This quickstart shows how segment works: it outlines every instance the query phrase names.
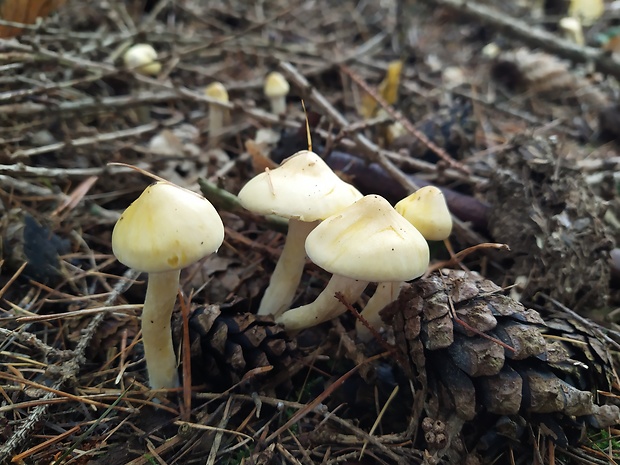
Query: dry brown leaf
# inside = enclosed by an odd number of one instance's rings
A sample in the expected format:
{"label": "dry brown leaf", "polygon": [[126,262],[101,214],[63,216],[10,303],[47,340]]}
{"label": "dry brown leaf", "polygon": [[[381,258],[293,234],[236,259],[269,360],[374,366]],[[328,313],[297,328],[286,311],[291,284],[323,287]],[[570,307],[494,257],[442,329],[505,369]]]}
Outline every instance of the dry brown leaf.
{"label": "dry brown leaf", "polygon": [[[63,5],[66,0],[0,0],[0,19],[13,22],[28,24],[35,24],[37,17],[46,17],[53,11]],[[22,28],[6,26],[0,25],[0,38],[8,38],[16,36],[22,32]]]}
{"label": "dry brown leaf", "polygon": [[278,165],[266,155],[263,151],[263,147],[259,144],[252,140],[247,140],[245,144],[245,148],[251,157],[254,170],[256,173],[260,173],[267,169],[272,169],[277,167]]}

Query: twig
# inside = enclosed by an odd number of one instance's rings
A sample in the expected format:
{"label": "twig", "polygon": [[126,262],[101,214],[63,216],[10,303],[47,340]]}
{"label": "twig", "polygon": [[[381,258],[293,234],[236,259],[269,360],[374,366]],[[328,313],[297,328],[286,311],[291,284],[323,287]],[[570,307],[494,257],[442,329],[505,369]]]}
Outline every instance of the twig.
{"label": "twig", "polygon": [[[60,391],[65,382],[76,376],[85,360],[85,353],[99,325],[104,320],[105,313],[98,313],[92,320],[86,328],[78,344],[73,352],[73,358],[64,363],[61,373],[61,378],[53,384],[52,389],[56,391]],[[40,399],[42,403],[33,409],[23,423],[18,427],[10,438],[0,448],[0,463],[5,463],[16,448],[28,438],[31,431],[46,413],[49,405],[45,402],[56,397],[56,392],[50,391]],[[139,273],[133,270],[127,270],[123,277],[114,287],[110,295],[106,300],[105,305],[112,305],[119,295],[126,291],[137,277]]]}
{"label": "twig", "polygon": [[50,321],[61,319],[65,319],[77,317],[83,317],[88,315],[101,313],[104,312],[110,312],[129,311],[143,308],[143,304],[124,304],[122,305],[103,306],[94,308],[87,308],[74,311],[70,311],[59,313],[19,317],[15,320],[19,323],[33,322]]}
{"label": "twig", "polygon": [[146,104],[156,104],[179,99],[178,94],[169,91],[161,92],[144,91],[129,95],[95,98],[87,98],[78,100],[70,101],[55,102],[44,104],[33,102],[26,102],[0,105],[0,114],[7,116],[39,116],[44,112],[47,114],[68,114],[77,113],[82,115],[93,113],[112,113],[118,110],[142,106]]}
{"label": "twig", "polygon": [[[21,376],[17,376],[6,373],[0,373],[0,378],[15,383],[24,384],[36,389],[44,391],[81,403],[97,407],[108,407],[108,405],[97,400],[92,399],[88,397],[75,395],[52,388],[50,388],[42,384],[26,379]],[[136,410],[132,408],[122,407],[118,407],[118,410],[126,411],[134,414]],[[7,410],[12,409],[12,405],[5,409]]]}
{"label": "twig", "polygon": [[506,244],[500,243],[480,243],[462,250],[455,254],[451,253],[451,259],[431,265],[425,274],[428,275],[443,268],[448,268],[461,263],[464,258],[477,251],[492,250],[510,251],[510,247]]}
{"label": "twig", "polygon": [[0,327],[0,336],[4,336],[8,342],[12,338],[41,352],[44,356],[46,358],[53,356],[57,357],[62,360],[72,358],[73,352],[69,350],[63,350],[57,349],[48,345],[43,342],[32,333],[11,330],[5,329]]}
{"label": "twig", "polygon": [[79,147],[97,144],[97,143],[111,141],[124,138],[136,136],[154,131],[159,127],[159,123],[154,122],[144,125],[107,133],[97,134],[96,136],[84,137],[72,140],[70,143],[64,142],[59,142],[39,147],[28,149],[15,151],[11,156],[12,159],[30,157],[63,149],[67,147]]}
{"label": "twig", "polygon": [[[369,432],[369,435],[372,436],[374,432],[379,425],[388,407],[393,400],[397,394],[400,386],[396,385],[378,415]],[[361,460],[363,456],[366,449],[368,443],[364,442],[359,455],[359,460]]]}
{"label": "twig", "polygon": [[539,47],[549,52],[554,53],[561,57],[578,62],[592,62],[599,71],[609,74],[620,79],[620,62],[615,56],[600,49],[587,46],[581,46],[563,39],[523,21],[517,18],[506,15],[484,5],[468,0],[424,0],[425,2],[457,10],[461,13],[475,18],[478,22],[488,24],[512,36],[519,38],[531,47]]}
{"label": "twig", "polygon": [[230,411],[232,400],[230,396],[226,402],[224,410],[216,431],[215,437],[212,444],[206,463],[206,465],[214,465],[221,443],[225,429],[231,417]]}
{"label": "twig", "polygon": [[17,455],[12,458],[12,462],[23,463],[23,459],[35,454],[61,441],[80,431],[81,425],[76,425],[66,431],[43,442]]}
{"label": "twig", "polygon": [[53,168],[29,166],[19,162],[11,165],[0,165],[0,173],[11,174],[21,174],[39,177],[67,178],[76,177],[101,176],[105,174],[112,175],[133,172],[128,168],[107,166],[90,168]]}
{"label": "twig", "polygon": [[[335,415],[331,415],[328,419],[348,429],[359,438],[375,446],[382,452],[387,455],[390,459],[394,461],[393,463],[402,463],[402,457],[395,453],[391,448],[386,446],[377,436],[370,435],[365,431],[354,425],[349,421],[343,419]],[[415,449],[411,449],[412,452],[415,452]],[[356,456],[360,453],[356,451]]]}
{"label": "twig", "polygon": [[53,191],[52,189],[45,187],[38,186],[22,180],[16,179],[10,176],[4,175],[0,175],[0,185],[2,190],[8,191],[12,189],[39,197],[57,199],[61,201],[67,200],[69,196],[63,193]]}
{"label": "twig", "polygon": [[[0,290],[0,298],[2,298],[6,292],[13,284],[23,272],[27,266],[27,262],[23,262],[20,266],[13,274]],[[4,260],[0,260],[0,266],[2,265],[3,261]]]}
{"label": "twig", "polygon": [[72,443],[70,447],[66,448],[64,452],[54,461],[52,465],[60,465],[68,455],[86,440],[101,423],[103,421],[113,412],[115,408],[120,402],[127,393],[129,389],[128,387],[116,400],[106,409],[98,419],[93,422],[86,431],[77,438],[77,440]]}
{"label": "twig", "polygon": [[[301,462],[300,462],[284,447],[280,443],[276,443],[276,447],[278,450],[291,464],[296,465],[301,465]],[[292,437],[298,442],[296,437]]]}
{"label": "twig", "polygon": [[[0,174],[0,190],[9,190],[13,189],[31,195],[44,198],[55,199],[60,203],[68,201],[70,196],[61,192],[57,192],[49,188],[36,185],[23,180],[16,179],[10,176]],[[117,221],[120,215],[118,212],[108,210],[90,201],[86,202],[93,215],[100,217],[106,223],[113,223]]]}

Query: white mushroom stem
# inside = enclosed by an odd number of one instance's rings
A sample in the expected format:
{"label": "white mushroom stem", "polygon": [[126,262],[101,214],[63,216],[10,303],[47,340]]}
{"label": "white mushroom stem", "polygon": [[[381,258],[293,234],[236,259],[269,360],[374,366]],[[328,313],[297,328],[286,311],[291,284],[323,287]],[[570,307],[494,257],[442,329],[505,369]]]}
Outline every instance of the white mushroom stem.
{"label": "white mushroom stem", "polygon": [[337,292],[341,293],[346,301],[351,304],[357,300],[368,284],[368,281],[357,280],[343,276],[337,275],[333,275],[326,287],[316,299],[311,303],[300,307],[294,308],[286,312],[275,321],[281,324],[289,331],[298,331],[316,325],[334,318],[340,315],[346,311],[346,306],[341,303],[335,296]]}
{"label": "white mushroom stem", "polygon": [[165,389],[179,387],[176,358],[173,346],[171,328],[171,318],[178,291],[180,270],[174,270],[149,274],[146,295],[142,315],[142,335],[149,380],[152,389]]}
{"label": "white mushroom stem", "polygon": [[277,317],[290,308],[294,298],[296,290],[301,278],[306,260],[305,241],[309,233],[318,225],[320,221],[306,222],[291,218],[289,222],[287,235],[281,255],[271,276],[269,285],[261,301],[258,312],[259,316],[271,314]]}
{"label": "white mushroom stem", "polygon": [[[378,285],[376,290],[361,313],[361,316],[368,322],[370,326],[378,330],[383,326],[383,322],[379,313],[384,307],[395,300],[398,296],[404,282],[383,282]],[[366,342],[372,339],[373,335],[371,331],[360,321],[356,321],[356,327],[357,337],[362,341]]]}
{"label": "white mushroom stem", "polygon": [[269,99],[272,113],[276,115],[280,115],[286,113],[286,96],[282,95],[283,96],[271,97]]}
{"label": "white mushroom stem", "polygon": [[219,146],[219,141],[225,125],[226,114],[227,110],[223,107],[214,103],[209,103],[209,139],[211,147]]}

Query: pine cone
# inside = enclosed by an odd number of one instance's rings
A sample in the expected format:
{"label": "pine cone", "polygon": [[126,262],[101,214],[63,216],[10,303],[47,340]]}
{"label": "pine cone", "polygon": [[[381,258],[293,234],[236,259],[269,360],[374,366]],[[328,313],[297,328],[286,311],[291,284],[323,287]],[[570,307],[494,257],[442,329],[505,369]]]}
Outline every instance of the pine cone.
{"label": "pine cone", "polygon": [[[542,319],[539,313],[500,293],[500,287],[474,273],[450,270],[443,270],[404,288],[397,301],[385,308],[381,315],[393,327],[397,345],[410,363],[405,369],[420,393],[424,393],[424,410],[431,421],[441,421],[447,424],[446,433],[449,438],[446,446],[435,452],[438,458],[450,453],[450,444],[470,439],[480,446],[493,449],[506,444],[506,436],[517,441],[530,436],[525,425],[544,426],[558,444],[566,445],[576,440],[586,423],[599,428],[620,422],[620,409],[614,405],[599,405],[596,390],[610,390],[613,365],[604,344],[591,329],[572,321],[558,318]],[[469,425],[467,438],[462,438],[461,431],[465,422]],[[436,449],[436,445],[428,443],[428,451]],[[461,457],[449,462],[458,463]]]}
{"label": "pine cone", "polygon": [[[271,316],[259,316],[247,313],[227,314],[216,305],[208,305],[197,309],[191,316],[189,322],[191,349],[192,379],[195,384],[206,384],[209,389],[218,391],[225,390],[241,380],[246,373],[252,369],[271,365],[275,368],[269,372],[269,376],[280,373],[291,365],[295,357],[296,343],[289,339],[281,326],[276,325]],[[175,326],[175,333],[180,341],[181,326],[178,322]]]}

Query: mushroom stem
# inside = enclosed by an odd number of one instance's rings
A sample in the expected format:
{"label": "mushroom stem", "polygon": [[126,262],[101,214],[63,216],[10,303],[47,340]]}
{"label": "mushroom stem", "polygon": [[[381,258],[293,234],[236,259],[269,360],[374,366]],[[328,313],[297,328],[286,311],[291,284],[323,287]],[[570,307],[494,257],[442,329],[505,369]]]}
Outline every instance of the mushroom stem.
{"label": "mushroom stem", "polygon": [[[403,282],[383,282],[378,284],[377,289],[366,305],[361,315],[372,328],[379,329],[383,326],[383,322],[379,313],[384,307],[395,300],[399,295]],[[356,327],[357,337],[362,341],[366,342],[372,339],[373,333],[360,321],[356,321]]]}
{"label": "mushroom stem", "polygon": [[258,315],[266,315],[270,314],[276,317],[280,316],[283,312],[289,309],[294,298],[296,290],[301,278],[306,260],[305,241],[309,233],[318,225],[320,221],[306,222],[291,218],[288,224],[288,230],[284,246],[279,259],[271,276],[269,284],[259,306]]}
{"label": "mushroom stem", "polygon": [[286,97],[284,96],[276,96],[278,97],[273,97],[269,98],[272,113],[276,115],[280,115],[286,113]]}
{"label": "mushroom stem", "polygon": [[210,103],[209,106],[209,144],[212,148],[218,146],[225,125],[226,113],[226,109],[221,106],[214,103]]}
{"label": "mushroom stem", "polygon": [[[224,125],[226,124],[229,114],[228,109],[214,102],[209,102],[209,147],[214,148],[219,145],[221,134],[222,136]],[[206,96],[218,102],[227,103],[229,102],[229,96],[225,86],[221,83],[216,81],[208,85],[204,91]]]}
{"label": "mushroom stem", "polygon": [[177,370],[177,362],[173,346],[171,328],[171,318],[178,291],[180,270],[149,273],[146,295],[142,315],[142,337],[150,385],[152,389],[162,389],[179,387],[179,382]]}
{"label": "mushroom stem", "polygon": [[319,324],[334,318],[340,315],[346,311],[346,306],[341,303],[335,296],[337,292],[341,293],[347,302],[352,303],[358,299],[368,284],[368,281],[357,280],[339,275],[333,275],[326,287],[316,299],[312,303],[292,309],[286,312],[275,321],[281,324],[289,331],[296,331]]}

